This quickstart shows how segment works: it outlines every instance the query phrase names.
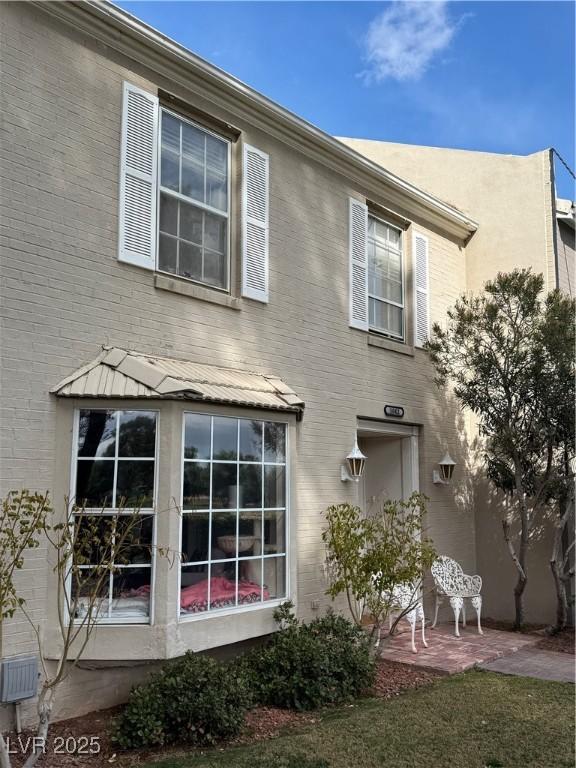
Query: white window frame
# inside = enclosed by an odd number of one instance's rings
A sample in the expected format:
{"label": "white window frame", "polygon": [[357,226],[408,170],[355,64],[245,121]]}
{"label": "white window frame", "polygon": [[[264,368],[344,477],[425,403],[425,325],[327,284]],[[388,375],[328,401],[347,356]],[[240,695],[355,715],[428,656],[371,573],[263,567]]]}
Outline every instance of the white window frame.
{"label": "white window frame", "polygon": [[368,313],[369,331],[386,337],[396,341],[404,343],[406,339],[406,287],[405,264],[404,241],[404,233],[402,229],[383,218],[373,214],[368,210],[368,219],[367,243],[374,240],[369,233],[369,222],[371,218],[385,226],[396,230],[400,236],[399,240],[400,244],[399,252],[401,263],[401,279],[402,299],[401,303],[375,296],[369,292],[369,279],[370,267],[369,256],[367,256],[368,292],[368,305],[372,299],[400,308],[402,312],[402,332],[400,336],[390,331],[384,330],[370,324],[370,309],[368,306]]}
{"label": "white window frame", "polygon": [[[264,560],[283,557],[285,562],[284,578],[285,588],[285,596],[265,601],[262,596],[260,602],[210,609],[210,566],[212,562],[222,563],[236,562],[235,577],[238,584],[239,563],[249,559],[237,557],[212,561],[209,550],[208,560],[188,563],[181,559],[178,571],[177,605],[179,622],[185,623],[218,617],[278,607],[288,599],[291,594],[290,573],[290,465],[289,422],[280,418],[261,416],[256,417],[240,416],[211,412],[184,410],[182,416],[180,494],[180,503],[181,517],[179,531],[179,552],[182,552],[183,540],[182,536],[184,516],[188,514],[209,513],[209,548],[211,543],[212,512],[236,512],[236,537],[239,535],[239,514],[242,509],[237,503],[235,508],[224,510],[212,509],[212,477],[214,464],[235,464],[239,468],[241,464],[249,464],[259,466],[283,466],[285,470],[285,507],[269,508],[265,511],[284,511],[285,523],[284,531],[285,543],[285,550],[284,554],[259,555],[261,563],[261,587],[264,581],[263,576]],[[264,462],[264,455],[262,462],[240,461],[239,456],[240,428],[237,435],[237,460],[213,460],[212,456],[213,450],[214,418],[228,418],[235,421],[259,421],[265,423],[283,424],[285,429],[285,462]],[[188,565],[208,565],[207,610],[195,613],[182,613],[180,600],[182,568]],[[199,509],[184,511],[184,467],[186,462],[208,463],[210,468],[210,479],[209,483],[210,505],[209,509]],[[187,414],[210,417],[210,459],[201,459],[195,460],[185,459],[185,428]],[[264,512],[264,497],[262,494],[262,507],[259,511]],[[250,508],[244,511],[258,511]],[[264,484],[264,472],[261,480]]]}
{"label": "white window frame", "polygon": [[[187,281],[205,288],[229,294],[231,290],[231,217],[232,203],[231,199],[232,153],[232,143],[229,139],[182,115],[170,109],[160,105],[158,119],[157,164],[156,217],[156,261],[155,268],[157,272],[176,278]],[[180,201],[226,219],[227,225],[226,248],[226,286],[220,287],[198,280],[160,269],[159,265],[160,245],[160,200],[162,192]],[[162,117],[164,113],[203,132],[213,136],[227,145],[227,212],[222,211],[188,197],[178,192],[162,186],[161,170],[162,146]]]}
{"label": "white window frame", "polygon": [[[150,583],[149,616],[140,618],[136,617],[129,618],[109,616],[95,618],[99,625],[109,624],[118,625],[153,625],[156,566],[157,532],[157,508],[160,414],[158,409],[146,407],[130,407],[128,403],[125,407],[109,407],[85,405],[74,409],[73,430],[73,439],[71,455],[70,490],[70,499],[73,504],[76,500],[77,466],[78,461],[99,459],[102,457],[78,457],[80,415],[80,411],[113,411],[117,412],[116,423],[116,439],[115,456],[103,460],[114,461],[114,481],[113,492],[115,501],[118,460],[145,460],[154,462],[153,498],[152,507],[142,508],[138,512],[144,517],[152,517],[152,528],[151,555],[150,564],[138,564],[138,566],[118,566],[119,568],[126,567],[150,567]],[[152,412],[156,414],[155,452],[153,457],[118,457],[119,413],[124,411],[129,412]],[[118,510],[113,506],[105,509],[88,507],[84,509],[85,514],[105,517],[115,514]],[[71,621],[76,624],[82,623],[82,618],[77,618],[66,615],[67,624]],[[72,587],[70,574],[66,588],[69,595]],[[112,601],[111,586],[109,588],[109,612]],[[70,510],[70,523],[73,523],[74,514]],[[132,514],[129,510],[123,514]],[[114,576],[111,572],[110,579]]]}

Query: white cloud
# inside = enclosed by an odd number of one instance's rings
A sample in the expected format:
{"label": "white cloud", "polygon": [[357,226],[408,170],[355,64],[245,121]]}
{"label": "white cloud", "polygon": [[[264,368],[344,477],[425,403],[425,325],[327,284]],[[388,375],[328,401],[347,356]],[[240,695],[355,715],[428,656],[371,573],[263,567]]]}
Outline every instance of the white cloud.
{"label": "white cloud", "polygon": [[389,78],[399,80],[417,80],[423,75],[436,55],[446,49],[454,37],[458,24],[450,18],[447,9],[447,3],[442,0],[431,0],[427,2],[412,2],[405,0],[397,0],[370,23],[366,39],[366,58],[369,68],[362,74],[368,82],[381,81]]}

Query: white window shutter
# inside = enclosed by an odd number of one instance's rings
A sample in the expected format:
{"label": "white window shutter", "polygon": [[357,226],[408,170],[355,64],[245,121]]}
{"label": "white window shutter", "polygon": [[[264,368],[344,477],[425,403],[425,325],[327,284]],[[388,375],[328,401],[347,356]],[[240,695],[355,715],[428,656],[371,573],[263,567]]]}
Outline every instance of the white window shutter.
{"label": "white window shutter", "polygon": [[415,288],[414,297],[414,346],[423,347],[429,336],[429,275],[428,238],[415,232],[413,241],[414,263],[414,284]]}
{"label": "white window shutter", "polygon": [[242,232],[242,296],[265,303],[268,303],[269,260],[269,156],[256,148],[245,144],[243,149]]}
{"label": "white window shutter", "polygon": [[157,202],[157,171],[158,119],[159,109],[157,97],[125,81],[123,92],[123,103],[120,178],[119,229],[119,260],[151,270],[155,269]]}
{"label": "white window shutter", "polygon": [[367,244],[368,210],[365,204],[354,198],[349,198],[349,306],[350,316],[349,323],[351,327],[363,330],[368,330],[369,326],[368,299],[368,263]]}

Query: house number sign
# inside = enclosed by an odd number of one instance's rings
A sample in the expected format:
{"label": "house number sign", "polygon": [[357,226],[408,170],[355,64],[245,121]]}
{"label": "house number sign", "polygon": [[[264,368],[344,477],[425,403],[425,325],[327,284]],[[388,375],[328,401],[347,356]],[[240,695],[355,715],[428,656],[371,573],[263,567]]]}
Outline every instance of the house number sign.
{"label": "house number sign", "polygon": [[391,417],[402,418],[404,415],[404,408],[399,406],[389,405],[385,405],[384,410],[385,415]]}

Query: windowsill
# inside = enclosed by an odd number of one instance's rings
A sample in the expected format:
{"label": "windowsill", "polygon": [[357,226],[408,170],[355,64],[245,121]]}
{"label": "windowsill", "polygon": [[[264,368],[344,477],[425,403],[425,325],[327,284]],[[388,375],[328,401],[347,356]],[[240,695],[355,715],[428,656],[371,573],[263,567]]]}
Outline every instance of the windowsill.
{"label": "windowsill", "polygon": [[369,332],[367,336],[367,344],[370,346],[381,348],[404,355],[414,357],[414,347],[408,345],[400,341],[395,341]]}
{"label": "windowsill", "polygon": [[227,294],[219,293],[184,280],[156,273],[154,276],[154,284],[157,289],[164,290],[222,306],[225,306],[235,310],[241,310],[241,300]]}

